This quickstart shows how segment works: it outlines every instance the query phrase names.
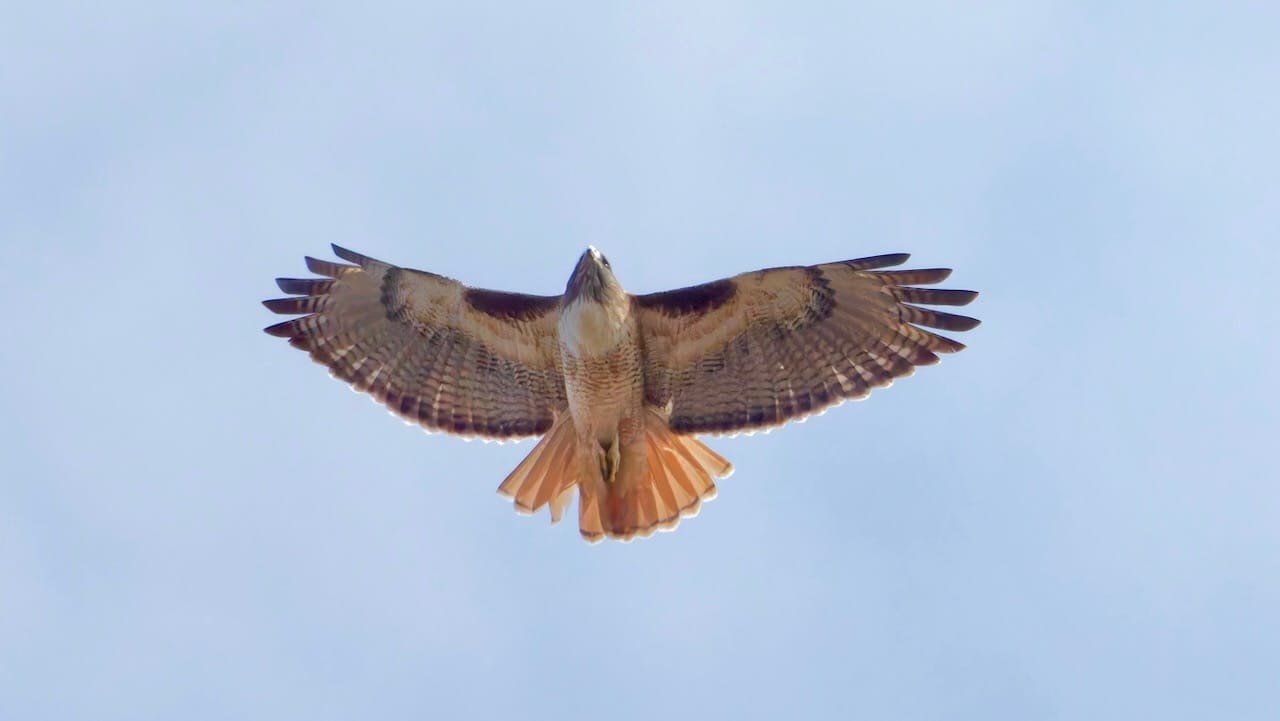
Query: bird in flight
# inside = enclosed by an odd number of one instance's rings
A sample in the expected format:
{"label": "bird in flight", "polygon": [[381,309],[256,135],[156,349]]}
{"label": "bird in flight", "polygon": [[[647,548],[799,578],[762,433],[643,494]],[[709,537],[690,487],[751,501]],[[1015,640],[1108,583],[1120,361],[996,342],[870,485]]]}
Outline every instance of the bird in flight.
{"label": "bird in flight", "polygon": [[306,257],[306,266],[320,278],[277,278],[279,288],[293,297],[263,301],[272,312],[300,316],[265,328],[329,368],[333,375],[377,399],[398,415],[429,430],[489,439],[542,438],[497,489],[529,515],[548,505],[553,524],[562,517],[577,488],[580,534],[592,544],[606,537],[625,540],[673,528],[716,494],[714,479],[729,476],[733,465],[694,437],[767,429],[866,394],[965,346],[926,329],[965,331],[979,325],[976,319],[919,306],[966,306],[977,292],[914,287],[943,282],[950,269],[884,270],[906,262],[908,254],[890,254],[818,265],[769,268],[686,288],[642,295],[625,292],[602,253],[591,247],[580,257],[562,295],[544,296],[472,288],[438,274],[396,266],[334,245],[340,263]]}

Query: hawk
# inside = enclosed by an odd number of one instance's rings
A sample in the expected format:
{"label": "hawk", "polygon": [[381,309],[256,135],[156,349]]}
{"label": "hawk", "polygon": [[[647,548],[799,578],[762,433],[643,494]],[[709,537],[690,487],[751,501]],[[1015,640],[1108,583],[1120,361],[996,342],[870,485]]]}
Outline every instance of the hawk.
{"label": "hawk", "polygon": [[542,438],[497,489],[529,515],[548,505],[552,524],[561,519],[577,488],[580,534],[593,544],[606,537],[625,540],[673,528],[716,494],[714,479],[729,476],[733,465],[694,437],[766,429],[866,394],[965,346],[925,328],[964,332],[978,325],[977,319],[918,306],[966,306],[977,292],[914,287],[944,281],[950,269],[883,270],[906,262],[908,254],[890,254],[811,266],[770,268],[681,289],[642,295],[626,293],[602,253],[591,247],[580,257],[561,296],[543,296],[472,288],[438,274],[396,266],[334,245],[333,252],[349,264],[305,258],[314,279],[277,278],[280,289],[294,297],[263,301],[272,312],[301,316],[264,328],[329,368],[333,375],[380,401],[393,412],[430,430],[489,439]]}

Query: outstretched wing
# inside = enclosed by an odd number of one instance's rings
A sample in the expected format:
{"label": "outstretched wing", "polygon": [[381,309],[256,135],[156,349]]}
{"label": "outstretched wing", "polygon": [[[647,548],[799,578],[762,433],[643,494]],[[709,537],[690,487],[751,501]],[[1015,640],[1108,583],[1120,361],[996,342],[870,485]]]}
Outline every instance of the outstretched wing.
{"label": "outstretched wing", "polygon": [[556,414],[566,408],[564,385],[557,359],[558,296],[535,296],[469,288],[456,281],[434,274],[390,265],[334,245],[334,253],[354,266],[306,257],[307,267],[321,279],[276,279],[280,289],[297,297],[263,301],[272,312],[302,316],[263,329],[269,334],[285,338],[355,388],[370,393],[396,413],[427,428],[466,435],[500,438],[540,435],[550,428]]}
{"label": "outstretched wing", "polygon": [[767,269],[683,289],[634,297],[644,344],[647,402],[662,407],[670,405],[670,426],[681,433],[727,433],[769,427],[813,413],[842,400],[866,397],[871,389],[889,385],[894,378],[911,374],[916,366],[937,363],[939,354],[960,351],[964,345],[917,326],[962,332],[978,325],[977,319],[921,308],[913,304],[957,306],[970,303],[978,294],[972,291],[923,289],[911,285],[940,283],[950,275],[950,269],[887,271],[878,269],[905,263],[908,254],[893,254],[814,266]]}

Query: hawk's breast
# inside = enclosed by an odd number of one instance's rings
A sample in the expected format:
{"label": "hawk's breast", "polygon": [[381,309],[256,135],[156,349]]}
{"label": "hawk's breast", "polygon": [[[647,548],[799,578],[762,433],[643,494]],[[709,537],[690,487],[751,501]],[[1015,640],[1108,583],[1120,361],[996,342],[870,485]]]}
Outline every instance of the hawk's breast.
{"label": "hawk's breast", "polygon": [[562,308],[560,320],[560,339],[561,359],[570,411],[579,426],[594,428],[598,431],[616,428],[620,419],[627,416],[636,416],[641,412],[643,393],[643,370],[636,320],[630,313],[629,303],[615,306],[581,298]]}

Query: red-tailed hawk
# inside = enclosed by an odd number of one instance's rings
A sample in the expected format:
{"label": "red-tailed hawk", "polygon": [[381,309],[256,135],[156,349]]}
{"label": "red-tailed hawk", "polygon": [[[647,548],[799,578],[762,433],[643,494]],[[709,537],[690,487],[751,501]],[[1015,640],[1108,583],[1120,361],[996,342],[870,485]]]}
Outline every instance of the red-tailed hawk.
{"label": "red-tailed hawk", "polygon": [[592,247],[581,256],[562,296],[539,296],[471,288],[441,275],[399,267],[335,246],[335,254],[353,265],[306,258],[307,267],[321,278],[276,280],[281,290],[296,296],[263,302],[272,312],[302,316],[266,328],[401,416],[430,430],[495,439],[543,436],[498,488],[522,512],[533,513],[548,505],[552,522],[558,521],[578,488],[580,534],[591,543],[609,537],[624,540],[671,528],[716,494],[714,479],[731,473],[731,464],[692,436],[766,429],[867,393],[965,346],[921,327],[964,332],[980,323],[976,319],[919,307],[915,304],[958,306],[972,302],[976,292],[911,287],[945,280],[949,269],[881,270],[907,261],[908,254],[893,254],[812,266],[765,269],[682,289],[644,295],[629,295],[617,281],[607,260]]}

